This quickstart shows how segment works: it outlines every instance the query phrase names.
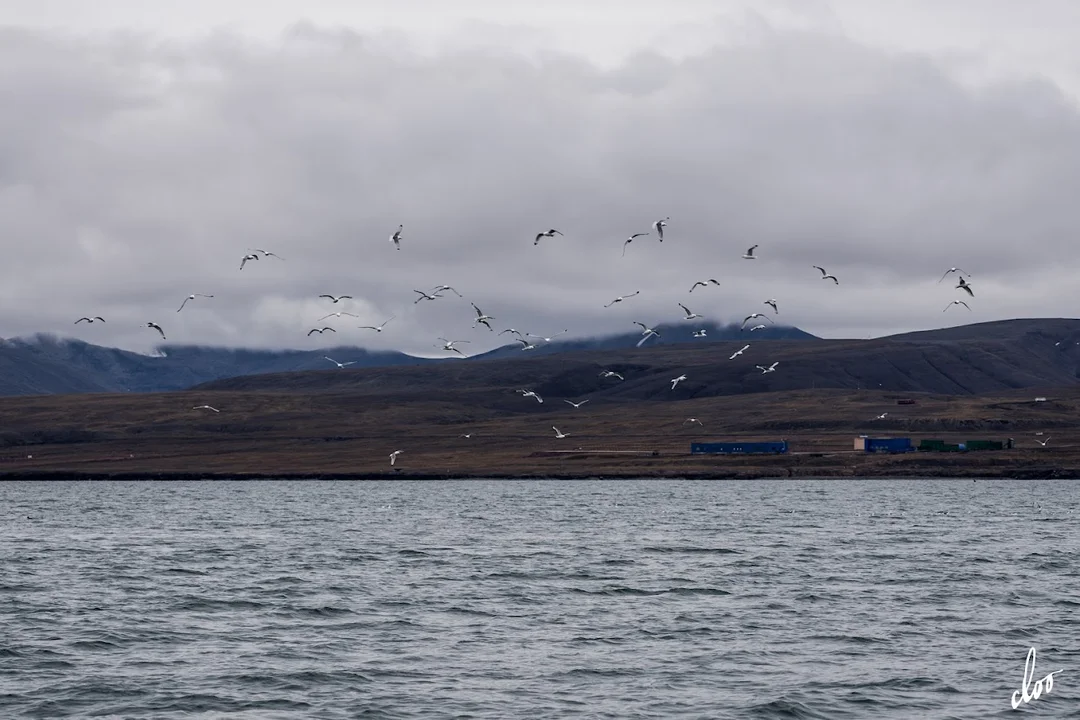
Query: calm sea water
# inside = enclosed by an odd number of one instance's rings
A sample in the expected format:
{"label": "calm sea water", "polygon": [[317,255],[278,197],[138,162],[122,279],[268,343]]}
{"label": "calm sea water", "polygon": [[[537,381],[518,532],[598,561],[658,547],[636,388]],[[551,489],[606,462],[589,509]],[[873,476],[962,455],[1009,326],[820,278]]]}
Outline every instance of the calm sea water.
{"label": "calm sea water", "polygon": [[136,482],[0,483],[0,718],[958,718],[1019,717],[1008,700],[1021,687],[1028,648],[1037,648],[1036,677],[1059,669],[1054,688],[1021,710],[1042,718],[1080,717],[1080,481],[800,480],[796,481]]}

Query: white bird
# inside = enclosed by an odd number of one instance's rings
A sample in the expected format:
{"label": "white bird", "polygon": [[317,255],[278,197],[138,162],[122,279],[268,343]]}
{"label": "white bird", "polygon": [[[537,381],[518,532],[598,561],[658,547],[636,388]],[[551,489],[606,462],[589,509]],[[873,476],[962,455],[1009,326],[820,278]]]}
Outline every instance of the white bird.
{"label": "white bird", "polygon": [[772,307],[774,311],[774,314],[778,314],[778,308],[776,299],[769,299],[763,302]]}
{"label": "white bird", "polygon": [[249,248],[249,250],[260,253],[263,253],[263,256],[268,257],[273,256],[280,260],[284,261],[284,258],[280,256],[275,253],[262,249],[254,248]]}
{"label": "white bird", "polygon": [[732,360],[744,353],[751,346],[747,344],[740,349],[734,353],[729,357],[729,360]]}
{"label": "white bird", "polygon": [[719,281],[710,278],[706,281],[698,281],[693,284],[688,292],[693,292],[696,287],[700,286],[704,287],[710,284],[719,286],[720,285]]}
{"label": "white bird", "polygon": [[962,289],[967,292],[972,298],[974,295],[970,285],[966,282],[961,275],[959,278],[959,283],[956,287],[956,289]]}
{"label": "white bird", "polygon": [[213,295],[201,294],[195,293],[197,294],[192,294],[186,297],[179,308],[178,308],[177,312],[181,311],[189,300],[193,300],[197,297],[213,298]]}
{"label": "white bird", "polygon": [[444,345],[442,347],[443,350],[456,352],[461,355],[463,355],[460,350],[453,346],[456,344],[461,343],[469,343],[469,341],[463,340],[456,340],[452,341],[441,337],[438,337],[439,340],[443,341]]}
{"label": "white bird", "polygon": [[482,324],[488,327],[489,331],[494,331],[489,322],[489,321],[496,319],[483,313],[480,308],[473,303],[471,303],[477,315],[473,322],[474,327],[478,324]]}
{"label": "white bird", "polygon": [[212,411],[218,413],[221,411],[209,405],[199,405],[192,408],[194,410],[204,409]]}
{"label": "white bird", "polygon": [[819,266],[814,265],[813,267],[817,269],[821,272],[823,280],[832,279],[834,283],[838,285],[838,279],[833,275],[827,273],[825,269]]}
{"label": "white bird", "polygon": [[639,325],[642,329],[642,333],[643,337],[638,342],[636,346],[639,347],[643,345],[651,336],[661,337],[659,333],[654,328],[648,327],[644,324],[634,320],[634,324]]}
{"label": "white bird", "polygon": [[760,324],[751,327],[749,332],[753,332],[761,329],[765,329],[768,327],[764,324]]}
{"label": "white bird", "polygon": [[687,379],[687,375],[683,374],[671,380],[672,385],[671,390],[674,390],[678,383]]}
{"label": "white bird", "polygon": [[413,303],[416,304],[423,300],[427,300],[432,301],[442,296],[437,293],[429,294],[419,290],[412,291],[420,295]]}
{"label": "white bird", "polygon": [[957,301],[953,301],[944,308],[942,312],[945,312],[952,307],[956,305],[962,305],[970,311],[971,309],[969,305],[965,301],[959,300],[955,300]]}
{"label": "white bird", "polygon": [[524,335],[521,332],[513,328],[509,328],[499,332],[498,334],[501,335],[507,333],[513,333],[521,337]]}
{"label": "white bird", "polygon": [[747,316],[744,320],[740,329],[745,329],[746,324],[751,320],[756,318],[760,318],[773,322],[772,320],[765,315],[761,313],[752,313],[751,315]]}
{"label": "white bird", "polygon": [[771,364],[768,368],[760,365],[756,365],[755,367],[761,370],[763,374],[767,373],[774,372],[779,361],[777,361]]}
{"label": "white bird", "polygon": [[328,294],[323,294],[318,297],[322,298],[326,298],[330,299],[335,305],[339,302],[344,299],[353,299],[352,296],[344,295],[336,297]]}
{"label": "white bird", "polygon": [[558,337],[559,335],[567,333],[569,330],[565,329],[557,333],[552,336],[548,337],[541,336],[529,333],[526,333],[526,336],[538,338],[548,343],[552,342],[553,338]]}
{"label": "white bird", "polygon": [[746,253],[741,258],[751,260],[757,258],[754,254],[754,250],[760,245],[754,245],[749,248]]}
{"label": "white bird", "polygon": [[646,236],[650,233],[636,233],[631,235],[628,239],[624,241],[622,255],[625,256],[625,252],[627,245],[631,243],[636,237]]}
{"label": "white bird", "polygon": [[74,324],[78,324],[80,322],[85,321],[92,324],[95,321],[106,322],[103,318],[99,316],[92,317],[82,317],[75,321]]}
{"label": "white bird", "polygon": [[707,336],[707,329],[701,329],[693,332],[692,337],[697,338],[703,338]]}
{"label": "white bird", "polygon": [[160,333],[163,340],[166,339],[165,334],[161,327],[157,324],[149,321],[146,325],[147,328],[151,328],[156,330]]}
{"label": "white bird", "polygon": [[684,420],[683,424],[697,424],[703,427],[703,423],[699,419],[691,417]]}
{"label": "white bird", "polygon": [[356,318],[360,316],[358,315],[344,311],[339,311],[331,313],[320,318],[316,321],[322,321],[326,319],[331,317],[335,317],[339,318],[344,315]]}
{"label": "white bird", "polygon": [[584,400],[576,403],[567,399],[564,399],[564,402],[571,405],[576,409],[590,400],[588,399]]}
{"label": "white bird", "polygon": [[328,331],[336,333],[336,330],[330,327],[325,327],[321,328],[314,328],[308,331],[307,336],[310,337],[314,333],[319,332],[317,333],[322,334],[326,331]]}
{"label": "white bird", "polygon": [[322,356],[327,360],[333,363],[340,369],[342,369],[349,365],[353,364],[357,361],[351,361],[343,363],[337,361],[333,359],[326,356]]}
{"label": "white bird", "polygon": [[474,433],[464,433],[459,435],[459,437],[468,439],[471,438]]}
{"label": "white bird", "polygon": [[516,391],[522,394],[523,398],[532,397],[536,399],[538,403],[543,403],[543,398],[533,391],[525,389],[520,389]]}
{"label": "white bird", "polygon": [[439,285],[432,289],[432,293],[436,295],[444,291],[449,290],[455,293],[459,298],[463,297],[456,289],[448,285]]}
{"label": "white bird", "polygon": [[358,326],[358,329],[372,329],[380,333],[382,332],[385,325],[395,318],[397,316],[393,316],[388,319],[378,326]]}
{"label": "white bird", "polygon": [[671,218],[667,217],[662,220],[658,220],[653,223],[652,227],[657,233],[659,237],[659,241],[663,243],[663,230],[667,225],[667,221]]}
{"label": "white bird", "polygon": [[638,295],[640,292],[640,290],[626,296],[619,296],[612,301],[603,307],[610,307],[615,304],[620,303],[629,298]]}
{"label": "white bird", "polygon": [[247,261],[254,260],[258,260],[259,256],[255,254],[248,254],[243,257],[241,262],[240,269],[241,270],[243,269]]}
{"label": "white bird", "polygon": [[702,318],[705,316],[695,313],[691,312],[686,306],[681,303],[677,303],[683,310],[685,314],[684,320],[691,320],[697,318]]}
{"label": "white bird", "polygon": [[1036,439],[1036,443],[1037,441],[1041,446],[1045,447],[1048,442],[1051,438],[1049,435],[1045,440],[1040,440]]}
{"label": "white bird", "polygon": [[881,420],[885,419],[888,414],[889,413],[885,412],[881,414],[876,416],[877,417],[872,418],[872,420]]}
{"label": "white bird", "polygon": [[624,380],[623,376],[617,372],[604,370],[606,371],[600,371],[599,376],[605,378],[615,377],[619,380]]}
{"label": "white bird", "polygon": [[395,245],[396,249],[400,250],[400,241],[402,237],[403,225],[399,223],[399,228],[390,236],[389,241]]}
{"label": "white bird", "polygon": [[538,345],[534,343],[530,343],[523,338],[519,337],[520,338],[516,338],[516,341],[521,342],[523,346],[521,349],[523,351],[527,351],[537,349]]}
{"label": "white bird", "polygon": [[555,431],[557,439],[561,439],[566,437],[570,435],[567,433],[562,433],[557,427],[553,426],[552,425],[552,429]]}
{"label": "white bird", "polygon": [[553,228],[543,232],[537,234],[534,240],[534,246],[538,244],[541,238],[545,237],[550,238],[557,234],[561,236],[564,235],[559,231]]}
{"label": "white bird", "polygon": [[972,274],[964,272],[962,269],[956,267],[952,267],[944,273],[938,282],[942,282],[949,274],[956,272],[963,274],[970,275]]}
{"label": "white bird", "polygon": [[391,466],[394,465],[397,458],[404,451],[400,450],[396,450],[389,454],[390,462]]}

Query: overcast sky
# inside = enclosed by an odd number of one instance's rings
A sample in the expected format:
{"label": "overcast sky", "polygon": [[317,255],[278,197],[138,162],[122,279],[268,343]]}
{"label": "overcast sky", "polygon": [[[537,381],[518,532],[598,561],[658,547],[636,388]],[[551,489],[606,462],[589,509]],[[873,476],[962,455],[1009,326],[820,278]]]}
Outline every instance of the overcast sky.
{"label": "overcast sky", "polygon": [[[473,300],[503,328],[587,336],[680,319],[679,301],[717,323],[741,319],[776,297],[782,321],[823,337],[860,337],[1011,317],[1074,316],[1080,288],[1074,280],[1080,237],[1080,48],[1073,40],[1080,14],[1076,0],[805,0],[618,2],[188,0],[185,4],[134,0],[5,0],[0,41],[0,336],[52,332],[145,352],[160,341],[145,322],[161,323],[172,343],[311,348],[344,343],[433,355],[436,336],[470,340],[469,353],[499,345],[495,334],[471,326]],[[333,319],[333,339],[304,336],[320,316],[341,308],[362,317]],[[414,293],[444,282],[467,296],[413,304]],[[973,300],[939,277],[953,265],[972,272]],[[670,215],[664,239],[640,237],[620,257],[623,239]],[[286,261],[265,258],[239,271],[240,259],[253,246],[278,252]],[[331,306],[319,293],[351,294],[356,301]],[[532,244],[536,232],[552,227],[566,234]],[[712,277],[722,284],[686,293],[693,281]],[[108,323],[71,325],[80,315],[103,315]],[[382,334],[355,329],[395,317]],[[637,290],[642,294],[608,310],[604,303]],[[215,294],[177,311],[188,293]],[[840,285],[822,281],[814,263],[837,275]],[[401,251],[387,240],[404,223]],[[740,259],[756,243],[759,260]]]}

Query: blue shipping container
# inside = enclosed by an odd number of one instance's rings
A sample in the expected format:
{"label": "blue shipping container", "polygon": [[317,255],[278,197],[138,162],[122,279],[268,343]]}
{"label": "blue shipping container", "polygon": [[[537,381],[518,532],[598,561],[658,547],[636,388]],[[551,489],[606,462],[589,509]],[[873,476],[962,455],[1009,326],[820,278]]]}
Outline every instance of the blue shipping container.
{"label": "blue shipping container", "polygon": [[915,449],[911,442],[910,438],[865,438],[865,451],[871,452],[900,453],[914,451]]}
{"label": "blue shipping container", "polygon": [[786,453],[788,449],[787,441],[778,441],[774,442],[725,442],[703,443],[691,443],[691,454],[751,454]]}

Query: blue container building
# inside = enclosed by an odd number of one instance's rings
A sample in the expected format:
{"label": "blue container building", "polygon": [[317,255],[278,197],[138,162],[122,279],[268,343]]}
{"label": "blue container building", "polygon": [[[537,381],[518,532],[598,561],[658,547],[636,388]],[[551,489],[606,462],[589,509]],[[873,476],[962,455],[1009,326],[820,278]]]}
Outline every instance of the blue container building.
{"label": "blue container building", "polygon": [[788,449],[787,440],[783,441],[757,442],[719,442],[691,443],[691,454],[780,454],[787,453]]}
{"label": "blue container building", "polygon": [[856,450],[861,449],[867,452],[890,453],[902,453],[915,451],[916,449],[912,444],[910,438],[879,438],[861,437],[856,440]]}

